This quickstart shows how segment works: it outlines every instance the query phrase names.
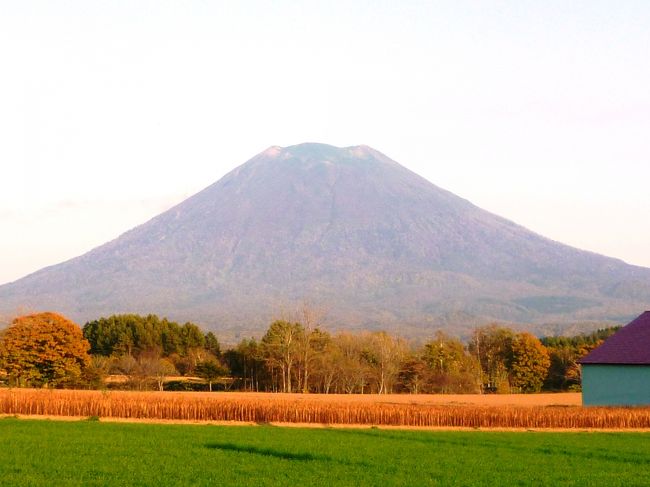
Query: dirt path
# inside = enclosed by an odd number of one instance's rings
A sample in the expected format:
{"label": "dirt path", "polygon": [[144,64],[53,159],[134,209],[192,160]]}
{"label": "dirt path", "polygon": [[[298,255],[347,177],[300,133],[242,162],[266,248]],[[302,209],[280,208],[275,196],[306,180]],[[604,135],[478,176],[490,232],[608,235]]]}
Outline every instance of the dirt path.
{"label": "dirt path", "polygon": [[[351,424],[294,423],[273,422],[264,425],[287,428],[334,429],[368,429],[391,430],[422,431],[429,431],[508,432],[585,433],[606,432],[613,433],[650,433],[650,428],[646,429],[578,428],[512,428],[496,427],[492,428],[444,427],[437,426],[433,427]],[[171,425],[188,425],[205,426],[209,425],[224,426],[249,426],[254,427],[263,425],[252,422],[226,421],[200,421],[126,418],[107,417],[97,420],[106,423],[166,424]],[[12,415],[0,414],[0,418],[14,418],[24,420],[43,420],[69,422],[88,421],[96,421],[85,417],[45,415]]]}

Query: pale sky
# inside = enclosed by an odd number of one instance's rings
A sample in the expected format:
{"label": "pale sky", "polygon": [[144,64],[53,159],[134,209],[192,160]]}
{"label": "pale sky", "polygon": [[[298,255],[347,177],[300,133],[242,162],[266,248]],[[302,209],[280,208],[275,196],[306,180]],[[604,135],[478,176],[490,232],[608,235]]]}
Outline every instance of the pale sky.
{"label": "pale sky", "polygon": [[269,146],[319,142],[340,146],[368,144],[439,186],[554,240],[650,267],[650,2],[644,1],[356,1],[58,1],[0,0],[0,283],[12,281],[38,269],[77,256],[115,237],[197,192]]}

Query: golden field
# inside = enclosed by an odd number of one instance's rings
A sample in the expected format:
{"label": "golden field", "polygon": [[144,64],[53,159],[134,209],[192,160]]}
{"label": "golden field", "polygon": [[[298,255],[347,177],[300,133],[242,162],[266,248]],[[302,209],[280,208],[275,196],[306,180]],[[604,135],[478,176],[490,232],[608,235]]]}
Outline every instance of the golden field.
{"label": "golden field", "polygon": [[494,395],[317,395],[248,393],[207,393],[43,390],[25,389],[1,389],[0,394],[0,415],[30,415],[190,421],[232,421],[260,423],[300,423],[342,425],[373,425],[415,427],[601,429],[650,429],[650,408],[626,408],[580,407],[580,394]]}

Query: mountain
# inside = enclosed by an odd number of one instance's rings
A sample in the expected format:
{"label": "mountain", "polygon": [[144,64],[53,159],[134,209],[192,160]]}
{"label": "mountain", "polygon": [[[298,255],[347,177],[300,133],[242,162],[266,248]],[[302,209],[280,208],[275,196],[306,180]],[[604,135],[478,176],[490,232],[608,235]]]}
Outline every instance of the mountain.
{"label": "mountain", "polygon": [[321,144],[303,144],[284,148],[270,147],[199,193],[122,236],[79,257],[39,271],[0,288],[0,312],[11,313],[18,309],[53,309],[82,322],[104,315],[125,312],[154,313],[178,320],[192,320],[234,338],[241,334],[260,333],[277,313],[304,300],[327,312],[326,322],[333,328],[387,329],[408,336],[426,336],[439,327],[461,335],[471,326],[494,320],[525,324],[534,331],[558,330],[578,322],[621,322],[639,314],[650,302],[650,269],[628,265],[622,261],[569,247],[536,234],[436,186],[368,146],[338,148]]}

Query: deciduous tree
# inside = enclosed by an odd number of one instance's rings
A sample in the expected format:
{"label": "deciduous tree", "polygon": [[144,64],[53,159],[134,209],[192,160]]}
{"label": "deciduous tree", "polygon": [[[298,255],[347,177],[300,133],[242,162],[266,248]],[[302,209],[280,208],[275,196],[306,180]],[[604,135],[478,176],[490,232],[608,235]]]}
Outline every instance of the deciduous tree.
{"label": "deciduous tree", "polygon": [[517,388],[523,392],[539,392],[548,373],[550,363],[549,354],[538,338],[529,333],[519,333],[513,338],[511,346],[510,377],[510,382],[511,386]]}
{"label": "deciduous tree", "polygon": [[449,336],[442,331],[438,331],[433,339],[425,344],[422,356],[430,368],[426,390],[433,393],[473,393],[480,392],[481,382],[481,373],[477,358],[469,354],[462,343],[458,338]]}
{"label": "deciduous tree", "polygon": [[159,391],[163,391],[165,379],[169,376],[177,374],[177,372],[173,364],[168,359],[157,356],[153,353],[140,356],[138,362],[142,376],[146,378],[155,380],[155,382]]}
{"label": "deciduous tree", "polygon": [[262,339],[262,344],[264,348],[264,355],[270,368],[279,368],[282,375],[282,392],[293,392],[293,368],[300,358],[301,349],[300,345],[303,339],[304,329],[300,323],[293,323],[282,320],[277,320],[272,323]]}
{"label": "deciduous tree", "polygon": [[212,392],[212,385],[214,381],[220,378],[225,376],[227,373],[227,369],[216,360],[208,360],[197,364],[195,371],[198,377],[202,378],[208,382],[209,387],[209,391]]}
{"label": "deciduous tree", "polygon": [[475,329],[468,347],[471,354],[476,357],[480,365],[481,381],[483,385],[483,389],[487,391],[508,392],[509,385],[508,380],[508,363],[510,358],[513,335],[512,330],[493,324]]}
{"label": "deciduous tree", "polygon": [[377,392],[387,394],[392,392],[400,371],[400,366],[407,351],[406,343],[399,338],[382,331],[373,333],[367,335],[367,347],[364,355],[368,363],[373,371],[377,386]]}
{"label": "deciduous tree", "polygon": [[0,350],[0,360],[12,384],[20,386],[43,386],[62,387],[79,383],[84,368],[89,362],[90,358],[88,354],[89,343],[84,339],[80,327],[70,320],[56,313],[46,312],[16,318],[2,336]]}

